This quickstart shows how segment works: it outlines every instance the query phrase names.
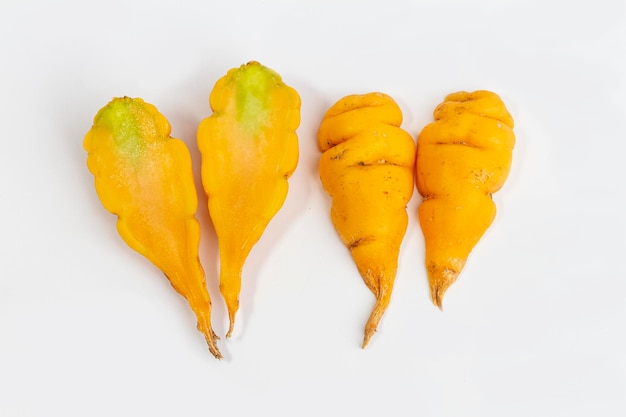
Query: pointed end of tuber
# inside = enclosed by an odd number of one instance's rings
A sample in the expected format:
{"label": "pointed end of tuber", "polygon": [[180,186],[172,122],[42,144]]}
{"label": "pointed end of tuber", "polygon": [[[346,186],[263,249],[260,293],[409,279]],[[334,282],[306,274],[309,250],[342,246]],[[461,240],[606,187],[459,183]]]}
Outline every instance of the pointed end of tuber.
{"label": "pointed end of tuber", "polygon": [[434,305],[440,309],[442,311],[443,311],[442,302],[446,289],[440,286],[436,285],[435,285],[431,287],[431,299]]}
{"label": "pointed end of tuber", "polygon": [[234,310],[229,307],[228,309],[229,323],[229,327],[228,331],[226,335],[226,338],[230,338],[232,335],[234,329],[235,321],[236,310]]}
{"label": "pointed end of tuber", "polygon": [[376,327],[372,328],[370,328],[366,327],[362,344],[362,349],[365,349],[369,343],[370,340],[372,336],[376,333],[377,329]]}
{"label": "pointed end of tuber", "polygon": [[214,357],[218,359],[222,359],[223,357],[217,345],[217,341],[219,338],[214,332],[210,323],[210,314],[198,314],[198,323],[197,327],[199,331],[203,334],[207,343],[209,350]]}
{"label": "pointed end of tuber", "polygon": [[456,280],[459,274],[459,271],[449,268],[443,267],[445,268],[437,268],[432,271],[429,277],[430,285],[431,299],[434,305],[443,310],[442,304],[444,296],[447,290]]}
{"label": "pointed end of tuber", "polygon": [[362,345],[363,350],[368,345],[370,340],[377,331],[380,322],[390,302],[391,288],[385,287],[378,292],[376,302],[367,322],[365,327]]}
{"label": "pointed end of tuber", "polygon": [[226,306],[229,322],[229,327],[225,337],[228,339],[232,336],[235,323],[235,317],[239,307],[239,296],[241,288],[241,273],[245,257],[238,253],[235,256],[231,253],[222,252],[220,256],[221,267],[220,274],[220,286],[219,288]]}
{"label": "pointed end of tuber", "polygon": [[223,357],[217,346],[217,340],[219,340],[219,337],[211,330],[210,329],[210,334],[204,333],[205,337],[209,350],[213,356],[217,359],[221,360]]}

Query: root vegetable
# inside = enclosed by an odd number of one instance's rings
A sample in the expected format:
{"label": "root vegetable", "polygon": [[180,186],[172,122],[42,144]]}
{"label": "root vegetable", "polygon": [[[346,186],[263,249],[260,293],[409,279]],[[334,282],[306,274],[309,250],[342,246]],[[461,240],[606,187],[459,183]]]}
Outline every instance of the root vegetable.
{"label": "root vegetable", "polygon": [[166,275],[174,289],[187,300],[197,318],[199,331],[204,335],[210,351],[216,358],[222,358],[216,343],[217,339],[211,325],[211,300],[205,283],[205,274],[198,257],[200,230],[199,224],[195,217],[197,206],[197,195],[192,173],[190,154],[184,142],[170,137],[170,125],[164,116],[152,105],[138,98],[123,97],[114,99],[98,112],[91,128],[84,138],[84,148],[88,153],[87,164],[95,179],[95,188],[104,207],[118,217],[117,228],[120,235],[129,246],[147,258]]}
{"label": "root vegetable", "polygon": [[502,187],[510,170],[515,137],[513,131],[514,121],[499,96],[489,91],[451,93],[434,111],[434,122],[426,125],[419,135],[417,143],[416,179],[418,192],[424,197],[418,209],[419,219],[425,239],[426,266],[433,303],[441,309],[444,293],[459,276],[470,253],[495,218],[496,208],[491,196]]}
{"label": "root vegetable", "polygon": [[378,327],[380,321],[389,304],[396,276],[400,246],[406,232],[408,217],[406,206],[412,195],[414,188],[415,143],[410,134],[400,128],[402,117],[401,109],[390,96],[379,93],[360,94],[343,97],[329,109],[322,120],[318,134],[318,144],[322,154],[319,164],[320,179],[324,188],[332,198],[331,219],[344,244],[349,250],[364,282],[377,299],[365,327],[362,348],[366,347]]}
{"label": "root vegetable", "polygon": [[300,122],[300,97],[294,89],[284,84],[279,74],[255,61],[231,70],[215,84],[210,96],[210,103],[213,114],[201,122],[197,134],[197,141],[202,157],[202,181],[208,197],[208,209],[218,237],[220,268],[220,290],[227,306],[230,324],[227,337],[231,337],[239,304],[243,265],[252,248],[260,238],[271,220],[283,205],[288,191],[288,179],[296,168],[299,154],[296,130]]}

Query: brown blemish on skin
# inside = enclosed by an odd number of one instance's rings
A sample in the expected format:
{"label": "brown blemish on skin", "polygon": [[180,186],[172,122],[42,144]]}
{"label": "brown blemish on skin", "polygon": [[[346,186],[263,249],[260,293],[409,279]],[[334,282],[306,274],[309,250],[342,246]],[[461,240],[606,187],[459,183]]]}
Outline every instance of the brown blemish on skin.
{"label": "brown blemish on skin", "polygon": [[352,250],[368,242],[373,240],[373,238],[371,237],[362,237],[352,241],[348,246],[348,250]]}

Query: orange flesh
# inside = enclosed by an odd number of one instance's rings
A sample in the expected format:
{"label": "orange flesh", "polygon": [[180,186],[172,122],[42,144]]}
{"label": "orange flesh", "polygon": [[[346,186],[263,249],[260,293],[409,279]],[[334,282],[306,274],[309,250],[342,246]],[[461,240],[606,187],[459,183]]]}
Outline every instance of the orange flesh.
{"label": "orange flesh", "polygon": [[146,257],[165,274],[176,291],[186,299],[198,319],[198,328],[204,335],[211,352],[216,358],[222,358],[216,343],[217,338],[211,326],[211,302],[206,285],[204,272],[198,257],[200,228],[195,216],[197,205],[197,197],[192,175],[190,155],[184,143],[170,137],[170,125],[156,108],[140,99],[132,99],[126,97],[114,100],[101,110],[94,120],[94,125],[85,137],[84,146],[88,153],[88,167],[95,177],[96,190],[104,207],[118,217],[117,227],[121,236],[130,247]]}
{"label": "orange flesh", "polygon": [[270,221],[283,205],[288,191],[288,179],[296,168],[298,160],[298,142],[296,131],[300,121],[300,98],[296,91],[284,84],[277,73],[255,62],[231,70],[217,82],[210,96],[210,103],[214,114],[203,120],[198,128],[197,139],[202,158],[202,181],[208,197],[208,209],[218,237],[220,257],[220,290],[227,306],[229,317],[228,338],[232,334],[238,309],[243,266],[252,248],[257,243]]}

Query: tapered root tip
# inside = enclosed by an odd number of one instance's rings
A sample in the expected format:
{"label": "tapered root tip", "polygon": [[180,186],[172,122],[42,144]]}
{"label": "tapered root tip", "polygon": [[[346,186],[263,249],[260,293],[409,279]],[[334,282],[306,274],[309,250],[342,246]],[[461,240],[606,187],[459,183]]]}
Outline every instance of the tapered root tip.
{"label": "tapered root tip", "polygon": [[443,310],[442,305],[443,296],[444,296],[446,289],[442,288],[441,286],[435,285],[431,288],[431,297],[433,304],[441,310]]}
{"label": "tapered root tip", "polygon": [[362,344],[362,349],[365,349],[369,343],[370,340],[372,336],[376,333],[377,329],[376,327],[370,328],[366,327],[364,334],[364,338]]}
{"label": "tapered root tip", "polygon": [[223,357],[217,346],[217,340],[219,340],[219,338],[211,329],[209,332],[205,333],[205,339],[206,339],[209,350],[213,356],[217,359],[222,359]]}
{"label": "tapered root tip", "polygon": [[390,301],[390,291],[382,291],[378,296],[376,302],[368,320],[366,324],[364,332],[364,336],[362,344],[363,349],[368,345],[370,340],[377,331],[378,326],[380,321],[388,306]]}
{"label": "tapered root tip", "polygon": [[226,338],[230,338],[232,335],[234,329],[235,321],[235,311],[229,311],[229,327],[228,331],[226,335]]}
{"label": "tapered root tip", "polygon": [[197,328],[204,336],[210,352],[214,357],[218,359],[222,359],[222,355],[217,346],[217,341],[219,338],[215,333],[211,325],[210,314],[210,310],[200,312],[196,312],[198,321]]}
{"label": "tapered root tip", "polygon": [[429,271],[429,277],[431,297],[433,304],[443,311],[442,303],[444,295],[449,287],[455,282],[459,275],[462,265],[456,268],[444,267],[432,267]]}

